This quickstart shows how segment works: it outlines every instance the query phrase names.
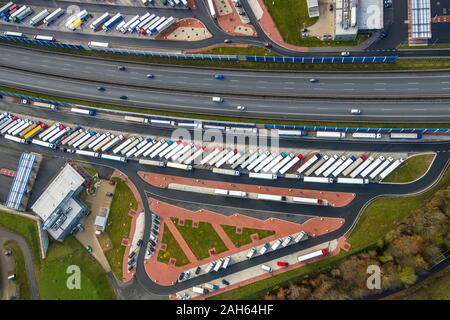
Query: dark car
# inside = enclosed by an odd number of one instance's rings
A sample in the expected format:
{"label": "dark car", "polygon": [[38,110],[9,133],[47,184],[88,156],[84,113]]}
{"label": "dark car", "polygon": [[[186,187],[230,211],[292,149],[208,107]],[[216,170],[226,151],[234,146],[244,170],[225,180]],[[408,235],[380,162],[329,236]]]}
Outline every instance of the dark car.
{"label": "dark car", "polygon": [[105,91],[105,88],[101,86],[99,86],[98,85],[97,90],[101,92]]}
{"label": "dark car", "polygon": [[132,259],[136,254],[136,252],[134,251],[130,253],[128,257],[130,259]]}
{"label": "dark car", "polygon": [[138,247],[142,246],[143,242],[142,238],[141,240],[140,238],[137,242],[137,246],[140,246]]}
{"label": "dark car", "polygon": [[386,33],[388,32],[382,31],[380,35],[381,38],[386,38],[388,34]]}
{"label": "dark car", "polygon": [[125,100],[129,99],[128,98],[126,95],[122,95],[121,97],[120,95],[120,99]]}
{"label": "dark car", "polygon": [[225,39],[224,42],[225,43],[230,43],[233,41],[229,39]]}
{"label": "dark car", "polygon": [[150,79],[150,78],[154,78],[154,75],[150,73],[145,76]]}
{"label": "dark car", "polygon": [[201,269],[201,267],[197,267],[195,271],[195,274],[198,275],[200,273]]}
{"label": "dark car", "polygon": [[227,285],[227,286],[231,284],[225,279],[222,279],[222,284]]}
{"label": "dark car", "polygon": [[152,246],[156,246],[156,245],[155,241],[151,240],[149,240],[149,241]]}
{"label": "dark car", "polygon": [[124,66],[120,66],[117,68],[121,71],[125,71],[126,69],[126,67]]}

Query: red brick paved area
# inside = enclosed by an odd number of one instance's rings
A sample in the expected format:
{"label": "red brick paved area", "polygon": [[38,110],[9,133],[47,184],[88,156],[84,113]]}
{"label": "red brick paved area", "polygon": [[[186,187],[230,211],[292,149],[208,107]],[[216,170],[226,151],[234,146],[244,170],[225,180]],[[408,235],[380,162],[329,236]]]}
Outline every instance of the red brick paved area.
{"label": "red brick paved area", "polygon": [[162,33],[155,37],[155,40],[163,40],[167,39],[168,36],[178,28],[181,27],[185,27],[202,28],[207,29],[206,27],[200,20],[192,18],[184,18],[186,19],[181,19],[176,22],[166,30],[162,32]]}
{"label": "red brick paved area", "polygon": [[[313,259],[309,260],[306,262],[299,262],[295,264],[292,264],[285,268],[276,270],[271,273],[266,273],[256,277],[234,284],[228,286],[220,289],[216,291],[212,291],[211,293],[194,298],[192,300],[204,300],[212,296],[248,285],[248,284],[256,282],[285,272],[291,270],[307,265],[320,260],[329,258],[329,257],[338,255],[345,245],[346,243],[346,237],[342,237],[338,239],[338,245],[336,249],[328,254],[327,256]],[[170,296],[170,299],[176,300],[176,296]]]}
{"label": "red brick paved area", "polygon": [[143,180],[152,185],[161,188],[166,188],[171,183],[175,183],[184,185],[214,188],[240,191],[256,193],[303,197],[324,199],[328,201],[331,206],[338,207],[346,206],[353,201],[357,194],[352,193],[332,192],[312,190],[302,189],[294,189],[274,187],[232,183],[210,180],[193,179],[183,177],[152,173],[139,171],[138,174]]}
{"label": "red brick paved area", "polygon": [[223,0],[228,2],[228,6],[232,9],[232,13],[224,15],[221,15],[214,2],[214,5],[216,9],[217,17],[217,21],[219,25],[224,31],[228,33],[237,35],[246,36],[246,34],[235,32],[235,28],[240,27],[251,29],[253,32],[252,36],[256,36],[256,30],[252,25],[243,23],[236,9],[230,0]]}
{"label": "red brick paved area", "polygon": [[434,23],[445,23],[450,22],[450,16],[448,15],[446,16],[438,16],[432,17],[431,22]]}
{"label": "red brick paved area", "polygon": [[144,211],[143,203],[139,193],[136,187],[129,179],[125,174],[118,170],[115,170],[112,175],[111,178],[115,177],[119,178],[126,183],[132,192],[137,202],[137,210],[131,210],[127,213],[132,217],[131,227],[127,241],[124,241],[129,244],[126,246],[125,251],[122,262],[122,274],[123,276],[121,280],[124,282],[127,282],[133,279],[135,273],[135,269],[132,270],[132,272],[128,272],[127,267],[128,269],[128,257],[133,237],[136,227],[136,220],[139,214]]}
{"label": "red brick paved area", "polygon": [[261,7],[263,11],[263,15],[259,21],[261,27],[266,35],[274,42],[280,46],[288,49],[303,52],[309,51],[307,47],[301,47],[287,43],[285,42],[276,25],[269,13],[268,9],[265,5],[263,0],[257,0]]}
{"label": "red brick paved area", "polygon": [[[219,225],[223,224],[241,227],[253,228],[271,230],[275,231],[275,234],[257,242],[250,243],[239,248],[233,246],[229,246],[229,242],[224,242],[230,250],[198,262],[197,259],[191,261],[191,263],[182,267],[177,267],[157,261],[157,256],[161,243],[161,239],[159,239],[154,256],[145,261],[145,269],[150,278],[162,285],[171,285],[175,283],[181,271],[190,269],[196,266],[210,262],[237,252],[247,250],[253,246],[274,240],[303,230],[314,237],[339,229],[343,223],[345,219],[335,218],[312,218],[301,224],[286,221],[274,218],[263,220],[243,215],[237,213],[231,216],[227,216],[207,210],[192,211],[179,207],[154,199],[149,199],[151,211],[159,215],[161,220],[161,224],[166,223],[170,224],[170,217],[177,217],[184,220],[202,221],[207,222],[212,224],[216,231],[223,228]],[[181,247],[188,257],[189,254],[186,248],[187,245],[184,240],[179,242]],[[174,225],[170,230],[177,240],[179,233]],[[228,238],[225,232],[219,232],[220,238]],[[159,232],[160,238],[164,231],[163,230]]]}
{"label": "red brick paved area", "polygon": [[3,175],[7,176],[14,177],[16,172],[13,170],[12,170],[1,168],[0,170],[0,174]]}

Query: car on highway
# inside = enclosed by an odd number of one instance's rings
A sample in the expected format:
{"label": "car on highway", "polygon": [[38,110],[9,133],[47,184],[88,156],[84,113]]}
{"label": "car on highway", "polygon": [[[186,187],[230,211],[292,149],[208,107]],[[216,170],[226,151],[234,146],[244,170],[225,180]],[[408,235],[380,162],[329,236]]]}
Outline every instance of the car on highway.
{"label": "car on highway", "polygon": [[348,52],[341,52],[341,56],[347,57],[350,56],[350,52],[346,51]]}
{"label": "car on highway", "polygon": [[118,69],[121,71],[125,71],[126,69],[126,67],[124,66],[118,66]]}
{"label": "car on highway", "polygon": [[318,79],[316,78],[310,78],[309,81],[310,83],[314,83],[318,82]]}
{"label": "car on highway", "polygon": [[359,109],[355,109],[357,108],[353,109],[350,110],[351,114],[356,115],[357,115],[361,114],[361,110]]}
{"label": "car on highway", "polygon": [[215,74],[215,79],[220,80],[224,79],[226,77],[222,74]]}
{"label": "car on highway", "polygon": [[245,106],[239,105],[237,106],[237,110],[242,111],[244,111],[246,109]]}
{"label": "car on highway", "polygon": [[97,90],[101,92],[105,91],[105,88],[102,86],[97,86]]}
{"label": "car on highway", "polygon": [[122,95],[121,97],[120,95],[120,99],[125,100],[129,99],[128,98],[126,95]]}
{"label": "car on highway", "polygon": [[154,75],[150,73],[145,76],[150,79],[154,78]]}

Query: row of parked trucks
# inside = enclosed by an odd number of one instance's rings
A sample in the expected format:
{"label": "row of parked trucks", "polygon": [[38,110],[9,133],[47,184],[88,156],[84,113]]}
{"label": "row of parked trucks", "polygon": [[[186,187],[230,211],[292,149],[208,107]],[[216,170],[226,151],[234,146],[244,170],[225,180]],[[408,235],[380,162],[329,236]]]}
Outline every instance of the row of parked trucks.
{"label": "row of parked trucks", "polygon": [[[413,133],[403,132],[405,133],[399,132],[401,133],[390,133],[389,136],[390,139],[398,139],[417,140],[422,138],[422,133]],[[323,138],[346,138],[346,132],[332,131],[316,131],[316,137]],[[350,135],[354,138],[359,139],[381,139],[383,134],[379,133],[359,132],[355,132]]]}

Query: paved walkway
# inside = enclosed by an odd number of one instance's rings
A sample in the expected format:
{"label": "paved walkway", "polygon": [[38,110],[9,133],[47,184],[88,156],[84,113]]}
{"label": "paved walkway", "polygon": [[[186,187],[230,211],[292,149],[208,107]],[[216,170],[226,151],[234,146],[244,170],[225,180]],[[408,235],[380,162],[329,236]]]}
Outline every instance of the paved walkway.
{"label": "paved walkway", "polygon": [[185,18],[187,19],[182,19],[173,24],[171,27],[164,31],[154,39],[159,40],[165,40],[188,41],[199,41],[213,37],[212,35],[206,27],[200,20],[191,18]]}
{"label": "paved walkway", "polygon": [[244,23],[241,19],[233,4],[232,5],[231,0],[214,0],[214,2],[217,14],[217,21],[220,27],[227,33],[236,35],[247,36],[256,36],[256,30],[252,25]]}
{"label": "paved walkway", "polygon": [[138,175],[145,181],[153,186],[160,188],[167,188],[170,183],[191,186],[202,187],[240,191],[251,193],[271,194],[276,195],[290,196],[312,198],[322,199],[327,201],[331,207],[343,207],[348,205],[355,199],[356,195],[355,193],[334,192],[303,189],[293,189],[276,187],[272,187],[260,185],[250,185],[246,184],[230,183],[212,180],[195,179],[184,177],[138,171]]}

